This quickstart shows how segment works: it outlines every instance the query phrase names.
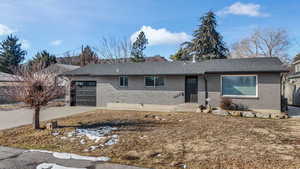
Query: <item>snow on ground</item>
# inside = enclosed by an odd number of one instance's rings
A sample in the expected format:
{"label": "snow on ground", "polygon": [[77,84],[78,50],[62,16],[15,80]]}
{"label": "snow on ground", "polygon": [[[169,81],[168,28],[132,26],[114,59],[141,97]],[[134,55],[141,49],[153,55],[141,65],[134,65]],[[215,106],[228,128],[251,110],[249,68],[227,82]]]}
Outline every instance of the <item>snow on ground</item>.
{"label": "snow on ground", "polygon": [[41,163],[43,164],[39,164],[36,168],[37,169],[87,169],[85,168],[78,168],[66,167],[52,163]]}
{"label": "snow on ground", "polygon": [[95,141],[96,143],[100,140],[104,138],[114,130],[117,130],[117,128],[108,126],[103,126],[105,127],[91,128],[77,128],[75,131],[68,133],[69,138],[71,136],[75,136],[80,137],[85,136],[89,139]]}
{"label": "snow on ground", "polygon": [[97,161],[107,161],[112,160],[108,157],[99,157],[83,156],[79,155],[70,153],[52,152],[53,151],[39,150],[30,150],[26,152],[39,152],[52,154],[55,158],[62,159],[71,159],[80,160]]}

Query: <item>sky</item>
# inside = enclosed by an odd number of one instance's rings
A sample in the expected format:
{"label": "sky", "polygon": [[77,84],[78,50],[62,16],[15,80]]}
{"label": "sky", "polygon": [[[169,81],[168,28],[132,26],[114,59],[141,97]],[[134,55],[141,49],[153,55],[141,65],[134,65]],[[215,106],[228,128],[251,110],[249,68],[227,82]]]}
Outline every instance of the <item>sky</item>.
{"label": "sky", "polygon": [[134,39],[136,35],[140,30],[144,31],[149,41],[149,44],[145,51],[146,56],[160,55],[169,58],[169,56],[177,51],[181,43],[190,40],[193,32],[200,23],[199,18],[208,11],[211,10],[217,14],[218,30],[222,35],[226,44],[230,48],[232,44],[250,35],[253,30],[259,28],[278,28],[287,30],[291,43],[289,54],[291,57],[300,52],[300,21],[299,23],[300,12],[299,8],[300,4],[300,0],[287,0],[283,1],[267,0],[243,0],[239,1],[233,0],[153,0],[41,0],[0,0],[0,40],[5,39],[7,35],[12,34],[16,35],[20,40],[24,49],[28,51],[26,58],[27,60],[34,56],[36,52],[46,49],[50,52],[59,56],[68,51],[73,52],[79,52],[82,45],[90,45],[96,48],[100,46],[100,42],[103,37],[122,38]]}

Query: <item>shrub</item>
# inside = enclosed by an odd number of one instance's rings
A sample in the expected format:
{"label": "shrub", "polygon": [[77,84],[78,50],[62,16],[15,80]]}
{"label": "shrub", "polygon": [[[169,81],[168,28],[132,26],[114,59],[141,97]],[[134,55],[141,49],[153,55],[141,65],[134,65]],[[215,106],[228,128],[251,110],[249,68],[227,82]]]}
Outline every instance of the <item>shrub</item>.
{"label": "shrub", "polygon": [[221,98],[220,106],[222,109],[229,110],[231,109],[233,104],[231,99],[229,98]]}

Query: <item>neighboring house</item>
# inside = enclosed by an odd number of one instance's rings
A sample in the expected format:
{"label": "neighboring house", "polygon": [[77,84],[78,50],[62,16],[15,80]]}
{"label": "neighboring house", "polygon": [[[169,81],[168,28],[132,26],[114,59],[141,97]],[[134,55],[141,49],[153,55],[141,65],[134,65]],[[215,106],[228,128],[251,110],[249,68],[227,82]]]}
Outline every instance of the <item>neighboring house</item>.
{"label": "neighboring house", "polygon": [[300,59],[296,60],[292,63],[292,70],[290,74],[287,79],[285,90],[285,93],[288,100],[288,104],[291,105],[300,106]]}
{"label": "neighboring house", "polygon": [[213,106],[219,106],[222,97],[232,98],[233,103],[243,104],[249,108],[259,111],[272,111],[277,112],[281,111],[281,74],[288,71],[282,64],[278,58],[246,58],[244,59],[219,59],[200,62],[160,62],[138,63],[108,64],[93,64],[62,74],[70,79],[73,85],[71,94],[68,97],[71,105],[105,106],[114,103],[139,104],[142,106],[146,104],[157,105],[175,105],[185,103],[195,103],[205,105],[208,103]]}
{"label": "neighboring house", "polygon": [[[58,63],[71,63],[75,65],[80,65],[80,57],[78,56],[71,56],[69,57],[61,57],[57,58]],[[131,59],[132,58],[116,58],[112,59],[99,59],[99,64],[104,64],[119,63],[132,62]],[[155,56],[149,57],[145,57],[145,62],[164,62],[168,61],[167,59],[161,56],[157,55]]]}
{"label": "neighboring house", "polygon": [[5,91],[9,86],[13,85],[16,81],[14,77],[14,75],[9,74],[1,72],[0,73],[0,104],[5,104],[14,102],[13,100],[9,98],[5,95]]}

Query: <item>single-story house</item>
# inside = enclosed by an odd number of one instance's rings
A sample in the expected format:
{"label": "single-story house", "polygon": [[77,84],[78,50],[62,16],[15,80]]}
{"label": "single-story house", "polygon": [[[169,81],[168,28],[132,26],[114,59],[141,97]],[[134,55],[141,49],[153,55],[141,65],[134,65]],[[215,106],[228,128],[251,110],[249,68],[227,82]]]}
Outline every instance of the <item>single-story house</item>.
{"label": "single-story house", "polygon": [[242,104],[253,110],[262,111],[268,111],[281,112],[281,74],[288,71],[282,64],[278,58],[242,58],[240,59],[220,59],[197,62],[187,62],[183,61],[175,62],[125,63],[115,64],[93,64],[68,72],[62,74],[70,79],[71,83],[70,94],[67,98],[72,106],[80,105],[103,106],[114,103],[138,104],[143,105],[147,104],[156,105],[175,105],[187,103],[196,103],[200,105],[204,105],[208,104],[218,107],[222,97],[231,98],[233,103]]}
{"label": "single-story house", "polygon": [[288,99],[288,104],[291,105],[296,106],[300,106],[300,60],[298,59],[296,60],[294,60],[292,64],[292,68],[291,72],[287,78],[285,90],[285,94],[287,99]]}
{"label": "single-story house", "polygon": [[16,81],[16,78],[14,78],[14,75],[2,72],[0,72],[0,104],[14,103],[16,101],[14,101],[6,96],[5,94],[5,90],[7,90],[7,88],[13,85],[17,82],[19,81]]}

